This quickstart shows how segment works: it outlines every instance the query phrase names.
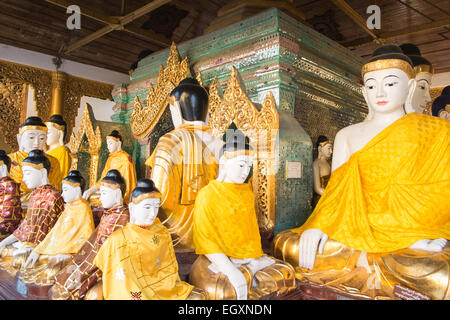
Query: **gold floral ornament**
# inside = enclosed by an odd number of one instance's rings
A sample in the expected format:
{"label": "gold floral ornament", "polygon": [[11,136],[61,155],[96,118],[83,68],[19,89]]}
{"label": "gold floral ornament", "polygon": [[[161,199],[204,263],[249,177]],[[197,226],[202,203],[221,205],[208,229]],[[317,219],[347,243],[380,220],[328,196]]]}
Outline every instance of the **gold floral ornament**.
{"label": "gold floral ornament", "polygon": [[167,61],[167,66],[165,69],[161,64],[156,87],[155,89],[151,83],[147,97],[146,107],[143,107],[138,97],[135,97],[134,109],[130,118],[131,129],[134,136],[138,139],[142,139],[150,133],[158,122],[165,109],[168,104],[170,92],[178,85],[180,81],[187,77],[189,74],[188,62],[187,57],[182,61],[180,62],[179,54],[174,43],[172,43]]}
{"label": "gold floral ornament", "polygon": [[76,170],[78,167],[78,153],[83,139],[86,134],[89,146],[89,152],[91,160],[89,174],[90,177],[89,182],[91,187],[96,183],[97,179],[98,167],[99,161],[99,154],[101,147],[102,143],[102,139],[100,129],[97,125],[95,132],[94,130],[92,121],[90,113],[91,106],[86,103],[84,113],[82,117],[80,126],[76,133],[72,133],[68,146],[71,152],[72,162],[71,170]]}
{"label": "gold floral ornament", "polygon": [[238,73],[235,67],[232,67],[231,75],[222,99],[220,96],[216,77],[210,85],[209,98],[209,120],[208,124],[212,130],[212,134],[217,137],[222,137],[233,121],[236,124],[237,128],[250,138],[250,143],[256,151],[256,155],[254,159],[252,187],[255,197],[255,206],[258,218],[259,226],[263,236],[270,237],[273,233],[275,218],[275,167],[276,151],[275,147],[279,126],[279,116],[275,100],[271,92],[268,93],[259,111],[247,96],[238,79]]}

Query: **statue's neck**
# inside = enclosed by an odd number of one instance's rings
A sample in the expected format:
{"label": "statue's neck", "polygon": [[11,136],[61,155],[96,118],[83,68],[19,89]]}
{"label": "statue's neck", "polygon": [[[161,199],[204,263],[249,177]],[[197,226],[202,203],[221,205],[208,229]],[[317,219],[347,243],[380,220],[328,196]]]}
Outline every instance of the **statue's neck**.
{"label": "statue's neck", "polygon": [[58,143],[53,144],[49,145],[48,151],[50,151],[58,147],[62,146],[62,144],[58,142]]}
{"label": "statue's neck", "polygon": [[379,125],[385,126],[386,127],[404,116],[405,114],[403,107],[401,107],[394,111],[389,113],[374,113],[373,118],[369,121],[374,124]]}

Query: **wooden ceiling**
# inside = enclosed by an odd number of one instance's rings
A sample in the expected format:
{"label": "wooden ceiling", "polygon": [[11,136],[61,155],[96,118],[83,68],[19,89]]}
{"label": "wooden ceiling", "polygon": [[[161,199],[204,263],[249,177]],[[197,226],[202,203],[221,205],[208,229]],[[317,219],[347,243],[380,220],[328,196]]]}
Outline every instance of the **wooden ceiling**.
{"label": "wooden ceiling", "polygon": [[[155,0],[151,1],[133,0],[1,0],[0,5],[0,43],[6,44],[120,72],[127,73],[142,51],[155,52],[168,47],[172,41],[179,43],[202,35],[216,18],[221,9],[231,2],[224,0]],[[434,64],[437,73],[450,71],[450,0],[344,0],[354,12],[365,20],[368,16],[366,9],[369,5],[376,4],[381,8],[381,30],[375,32],[371,35],[339,6],[342,0],[283,0],[303,14],[306,23],[322,33],[352,50],[366,59],[378,45],[373,38],[380,37],[382,42],[399,44],[410,42],[419,46],[423,55]],[[66,26],[67,15],[66,7],[73,4],[79,5],[82,14],[80,30],[68,30]],[[134,10],[147,6],[144,14]],[[138,13],[142,14],[139,18],[135,19]]]}

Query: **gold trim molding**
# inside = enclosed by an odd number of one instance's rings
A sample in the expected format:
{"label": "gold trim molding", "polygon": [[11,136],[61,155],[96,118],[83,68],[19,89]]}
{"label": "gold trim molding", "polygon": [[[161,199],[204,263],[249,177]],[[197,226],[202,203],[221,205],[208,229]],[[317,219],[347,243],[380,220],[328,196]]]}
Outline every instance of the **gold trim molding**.
{"label": "gold trim molding", "polygon": [[180,62],[179,54],[174,43],[172,43],[167,61],[167,66],[165,69],[161,64],[156,87],[155,89],[151,83],[149,86],[149,90],[146,101],[146,107],[143,107],[138,97],[135,97],[134,109],[130,117],[131,130],[135,138],[142,139],[150,133],[158,122],[166,107],[167,106],[170,93],[179,83],[182,80],[189,75],[188,61],[186,56],[182,62]]}
{"label": "gold trim molding", "polygon": [[273,235],[275,220],[275,198],[276,184],[275,167],[276,151],[275,147],[279,126],[279,116],[275,100],[271,92],[268,93],[259,111],[247,96],[238,79],[238,72],[233,66],[230,78],[228,81],[227,86],[222,99],[220,96],[216,77],[210,85],[209,108],[209,120],[208,124],[212,129],[213,135],[217,137],[222,137],[233,121],[236,124],[237,128],[242,131],[250,138],[250,142],[256,152],[256,156],[254,160],[254,171],[252,184],[255,197],[255,206],[258,218],[259,226],[263,236],[269,236]]}
{"label": "gold trim molding", "polygon": [[102,143],[102,139],[100,129],[98,125],[94,131],[93,123],[90,114],[93,111],[90,105],[86,103],[84,113],[81,120],[80,126],[76,133],[72,133],[68,146],[71,152],[72,162],[71,170],[76,170],[78,167],[78,154],[83,137],[86,135],[88,140],[89,148],[89,152],[91,159],[89,174],[90,187],[96,184],[99,162],[99,154],[101,147]]}

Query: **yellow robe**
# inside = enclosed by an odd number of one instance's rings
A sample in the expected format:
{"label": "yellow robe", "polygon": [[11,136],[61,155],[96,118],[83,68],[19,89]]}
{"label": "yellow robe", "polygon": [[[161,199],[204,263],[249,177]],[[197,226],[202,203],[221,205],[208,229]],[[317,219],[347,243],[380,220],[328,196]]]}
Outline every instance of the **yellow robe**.
{"label": "yellow robe", "polygon": [[187,283],[179,280],[178,267],[170,234],[157,218],[154,223],[148,229],[129,223],[124,227],[113,232],[103,244],[97,254],[93,263],[102,271],[103,291],[104,299],[110,300],[182,300],[187,298],[194,288]]}
{"label": "yellow robe", "polygon": [[450,238],[450,121],[415,113],[411,113],[402,117],[381,132],[361,149],[353,154],[347,162],[333,172],[327,187],[313,213],[303,226],[292,231],[299,234],[308,229],[316,228],[321,230],[331,238],[351,248],[367,252],[384,253],[406,248],[422,239]]}
{"label": "yellow robe", "polygon": [[260,258],[263,254],[259,229],[254,204],[254,196],[250,187],[247,183],[241,184],[229,183],[212,180],[209,184],[200,191],[195,202],[194,215],[194,227],[193,238],[196,253],[200,255],[219,253],[223,253],[229,257],[241,259],[250,258]]}
{"label": "yellow robe", "polygon": [[35,252],[46,255],[71,254],[75,254],[83,246],[84,242],[88,239],[95,229],[92,212],[88,202],[83,199],[78,199],[64,206],[66,207],[55,225],[40,244],[34,249]]}
{"label": "yellow robe", "polygon": [[156,187],[162,194],[162,202],[159,214],[163,224],[167,227],[172,236],[176,249],[193,249],[192,235],[194,203],[199,190],[208,184],[208,182],[216,178],[217,174],[218,164],[213,153],[207,147],[195,134],[195,130],[207,130],[211,128],[186,125],[182,126],[166,134],[160,138],[154,151],[145,164],[152,168],[151,177]]}
{"label": "yellow robe", "polygon": [[57,159],[59,163],[60,169],[60,173],[63,178],[65,178],[68,174],[70,170],[71,166],[72,160],[69,149],[65,146],[63,145],[58,147],[57,147],[47,152],[47,155],[50,155]]}
{"label": "yellow robe", "polygon": [[129,199],[132,191],[136,186],[137,180],[135,165],[131,157],[127,152],[123,150],[119,150],[119,151],[109,154],[107,161],[101,175],[101,177],[97,183],[97,188],[100,188],[100,182],[106,175],[108,171],[114,169],[118,170],[124,179],[126,183],[126,191],[124,197],[124,201],[127,205],[129,203]]}
{"label": "yellow robe", "polygon": [[[22,194],[30,194],[31,190],[26,187],[25,183],[22,182],[23,178],[23,174],[21,165],[23,161],[29,154],[22,151],[18,151],[7,155],[10,157],[12,165],[11,164],[10,177],[16,182],[21,184],[20,189]],[[50,155],[48,154],[46,155],[50,162],[51,166],[50,171],[48,176],[50,184],[54,186],[57,190],[61,190],[61,182],[64,177],[61,174],[58,160]]]}

